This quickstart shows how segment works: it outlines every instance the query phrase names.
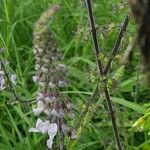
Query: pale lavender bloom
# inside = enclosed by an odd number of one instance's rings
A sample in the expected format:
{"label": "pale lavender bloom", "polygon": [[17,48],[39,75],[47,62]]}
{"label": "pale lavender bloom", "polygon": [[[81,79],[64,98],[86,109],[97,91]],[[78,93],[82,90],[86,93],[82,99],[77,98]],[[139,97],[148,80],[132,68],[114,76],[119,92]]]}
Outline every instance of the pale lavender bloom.
{"label": "pale lavender bloom", "polygon": [[16,81],[17,78],[15,74],[12,74],[10,79],[13,84],[16,85],[17,84]]}
{"label": "pale lavender bloom", "polygon": [[5,83],[4,72],[2,71],[0,71],[0,90],[4,90],[6,87],[5,88]]}
{"label": "pale lavender bloom", "polygon": [[36,127],[34,129],[33,127],[29,129],[29,132],[40,132],[44,129],[42,129],[44,126],[44,121],[43,123],[41,119],[38,119],[36,123]]}
{"label": "pale lavender bloom", "polygon": [[49,103],[53,102],[57,100],[55,96],[50,96],[45,98],[45,102]]}
{"label": "pale lavender bloom", "polygon": [[39,70],[40,69],[40,65],[38,64],[35,65],[35,70]]}
{"label": "pale lavender bloom", "polygon": [[60,109],[59,112],[55,109],[54,108],[51,112],[51,116],[52,115],[56,117],[60,117],[58,118],[64,117],[65,114],[64,113],[63,109]]}
{"label": "pale lavender bloom", "polygon": [[61,87],[65,87],[69,84],[65,81],[61,80],[58,82],[58,86]]}
{"label": "pale lavender bloom", "polygon": [[41,93],[38,93],[37,101],[39,101],[43,99],[44,97],[45,96]]}
{"label": "pale lavender bloom", "polygon": [[34,55],[35,54],[37,54],[37,52],[35,48],[33,50]]}
{"label": "pale lavender bloom", "polygon": [[64,117],[65,115],[63,109],[60,109],[59,112],[59,117]]}
{"label": "pale lavender bloom", "polygon": [[50,117],[51,115],[51,109],[49,108],[50,109],[45,109],[44,112],[46,115]]}
{"label": "pale lavender bloom", "polygon": [[43,51],[43,49],[42,48],[38,48],[38,53],[42,53]]}
{"label": "pale lavender bloom", "polygon": [[40,81],[38,80],[40,79],[39,76],[33,76],[32,78],[34,82]]}
{"label": "pale lavender bloom", "polygon": [[38,119],[36,125],[36,126],[34,129],[33,127],[29,129],[29,132],[33,132],[38,133],[36,132],[44,133],[42,134],[48,133],[49,137],[48,141],[47,139],[47,144],[48,148],[51,148],[53,143],[53,140],[56,135],[58,131],[58,127],[56,123],[51,123],[48,121],[43,122],[41,119]]}
{"label": "pale lavender bloom", "polygon": [[51,116],[52,115],[56,117],[59,117],[59,115],[57,111],[55,110],[57,109],[53,109],[51,112]]}
{"label": "pale lavender bloom", "polygon": [[41,53],[43,52],[43,49],[38,47],[36,44],[33,50],[34,54]]}
{"label": "pale lavender bloom", "polygon": [[41,80],[38,84],[42,87],[45,87],[46,82],[41,82]]}
{"label": "pale lavender bloom", "polygon": [[37,106],[37,108],[33,109],[34,114],[37,116],[41,114],[46,108],[44,102],[40,100],[39,99]]}
{"label": "pale lavender bloom", "polygon": [[50,138],[51,137],[53,139],[57,133],[58,131],[58,125],[55,123],[51,123],[48,128],[48,133]]}
{"label": "pale lavender bloom", "polygon": [[44,73],[48,73],[48,69],[46,67],[42,67],[41,69]]}
{"label": "pale lavender bloom", "polygon": [[47,141],[47,146],[49,149],[52,148],[53,141],[50,137]]}
{"label": "pale lavender bloom", "polygon": [[58,127],[56,123],[52,123],[52,125],[51,123],[48,129],[49,139],[47,140],[47,144],[48,148],[51,148],[53,143],[53,140],[56,135],[58,131]]}
{"label": "pale lavender bloom", "polygon": [[42,134],[48,133],[49,127],[51,127],[51,125],[49,121],[45,121],[44,123],[41,119],[38,119],[36,125],[36,126],[37,127],[33,128],[34,127],[30,128],[29,132],[37,132],[44,133]]}

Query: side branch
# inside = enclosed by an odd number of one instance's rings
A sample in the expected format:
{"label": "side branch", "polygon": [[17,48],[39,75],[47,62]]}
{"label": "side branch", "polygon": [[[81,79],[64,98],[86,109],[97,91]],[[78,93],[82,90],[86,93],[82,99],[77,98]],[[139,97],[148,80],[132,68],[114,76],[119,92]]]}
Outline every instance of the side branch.
{"label": "side branch", "polygon": [[106,76],[109,71],[111,67],[111,64],[114,58],[118,52],[121,44],[122,39],[124,35],[124,31],[125,32],[129,22],[129,17],[130,16],[126,15],[125,19],[120,31],[119,35],[117,39],[114,47],[112,51],[112,56],[111,56],[107,65],[104,71],[104,73]]}

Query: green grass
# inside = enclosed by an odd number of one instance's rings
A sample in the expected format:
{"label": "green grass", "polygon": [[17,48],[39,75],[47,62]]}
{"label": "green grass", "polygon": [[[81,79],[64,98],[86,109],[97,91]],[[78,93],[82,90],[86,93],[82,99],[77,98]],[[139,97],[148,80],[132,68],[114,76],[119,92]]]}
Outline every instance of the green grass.
{"label": "green grass", "polygon": [[[56,3],[61,4],[61,11],[51,20],[50,25],[52,29],[59,46],[60,50],[64,57],[64,62],[68,67],[70,74],[70,86],[68,91],[62,91],[71,97],[72,100],[78,112],[75,119],[69,123],[75,127],[79,136],[77,141],[71,141],[66,138],[66,144],[69,150],[113,150],[115,147],[115,143],[111,127],[111,122],[101,102],[97,102],[91,106],[91,111],[86,116],[86,118],[80,118],[80,114],[84,108],[84,104],[89,97],[95,86],[94,84],[90,83],[88,75],[91,67],[94,68],[96,65],[93,51],[92,42],[90,37],[89,26],[85,5],[83,1],[67,0],[44,0],[40,1],[34,0],[0,0],[0,47],[4,47],[6,49],[1,58],[5,57],[10,63],[10,69],[18,74],[18,85],[16,91],[23,100],[26,100],[34,98],[37,90],[37,87],[33,84],[32,77],[35,73],[34,68],[34,62],[35,58],[32,49],[32,33],[34,24],[42,12],[47,8],[49,4]],[[140,87],[138,87],[139,92],[135,99],[135,93],[137,74],[136,68],[138,64],[139,56],[138,58],[139,53],[136,50],[132,61],[128,67],[123,79],[117,89],[113,93],[113,99],[116,109],[116,113],[118,118],[117,122],[121,135],[121,139],[126,150],[148,150],[150,141],[148,136],[143,132],[139,133],[132,129],[131,127],[134,121],[143,114],[146,109],[143,105],[149,104],[148,101],[150,98],[147,88],[143,86],[142,80],[140,80]],[[46,150],[45,136],[38,134],[30,134],[28,131],[31,126],[34,126],[36,118],[34,116],[32,112],[32,105],[25,105],[21,104],[11,105],[6,104],[14,99],[14,97],[6,91],[0,92],[0,150]],[[124,17],[128,11],[127,5],[121,5],[120,0],[107,1],[105,0],[93,0],[93,8],[96,22],[99,27],[98,32],[98,39],[102,48],[104,53],[109,56],[119,32],[118,25],[123,22]],[[135,29],[134,22],[132,20],[126,34],[121,50],[123,53],[128,42],[128,39],[134,35]],[[113,24],[115,24],[115,28],[107,33],[107,32],[101,29],[108,28]],[[79,125],[80,120],[84,125],[82,126]]]}

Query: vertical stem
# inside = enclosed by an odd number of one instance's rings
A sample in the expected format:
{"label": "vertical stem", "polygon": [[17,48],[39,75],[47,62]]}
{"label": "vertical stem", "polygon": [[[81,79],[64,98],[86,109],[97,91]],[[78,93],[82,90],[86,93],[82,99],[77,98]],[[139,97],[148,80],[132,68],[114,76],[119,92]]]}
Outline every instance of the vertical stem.
{"label": "vertical stem", "polygon": [[[102,65],[101,60],[100,61],[98,57],[99,55],[101,50],[98,45],[98,43],[96,29],[94,21],[94,18],[92,10],[91,2],[90,0],[86,0],[87,7],[89,15],[89,19],[91,27],[93,42],[93,43],[95,50],[96,59],[98,66],[99,72],[101,76],[105,75],[103,71],[103,69]],[[107,87],[107,81],[104,81],[105,85],[104,91],[106,100],[107,101],[107,105],[109,112],[112,123],[114,133],[115,137],[118,150],[122,150],[121,145],[120,139],[116,123],[116,121],[114,113],[111,102],[111,100]]]}
{"label": "vertical stem", "polygon": [[94,21],[94,18],[92,10],[91,1],[90,0],[86,0],[87,7],[88,9],[89,16],[90,26],[91,24],[92,37],[95,50],[94,52],[95,52],[97,62],[99,71],[102,76],[103,72],[103,69],[102,64],[100,59],[99,61],[99,57],[98,59],[101,49],[98,44],[97,35],[96,29]]}
{"label": "vertical stem", "polygon": [[64,139],[64,134],[62,130],[62,118],[58,118],[58,122],[59,134],[60,142],[59,147],[60,145],[60,150],[65,150]]}
{"label": "vertical stem", "polygon": [[107,103],[107,105],[109,112],[112,124],[115,138],[116,139],[116,143],[118,148],[118,150],[122,150],[121,142],[120,139],[117,127],[116,122],[116,120],[113,108],[112,109],[112,104],[111,100],[107,87],[106,87],[104,91],[105,91],[105,95]]}

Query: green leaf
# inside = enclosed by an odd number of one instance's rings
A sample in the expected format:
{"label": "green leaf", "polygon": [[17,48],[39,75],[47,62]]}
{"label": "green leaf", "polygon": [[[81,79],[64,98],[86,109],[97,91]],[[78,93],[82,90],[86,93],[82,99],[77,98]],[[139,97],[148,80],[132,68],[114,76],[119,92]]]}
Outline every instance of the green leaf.
{"label": "green leaf", "polygon": [[112,101],[119,104],[127,107],[136,111],[141,114],[144,114],[146,112],[146,108],[143,107],[135,103],[128,101],[124,99],[113,97],[112,96]]}

